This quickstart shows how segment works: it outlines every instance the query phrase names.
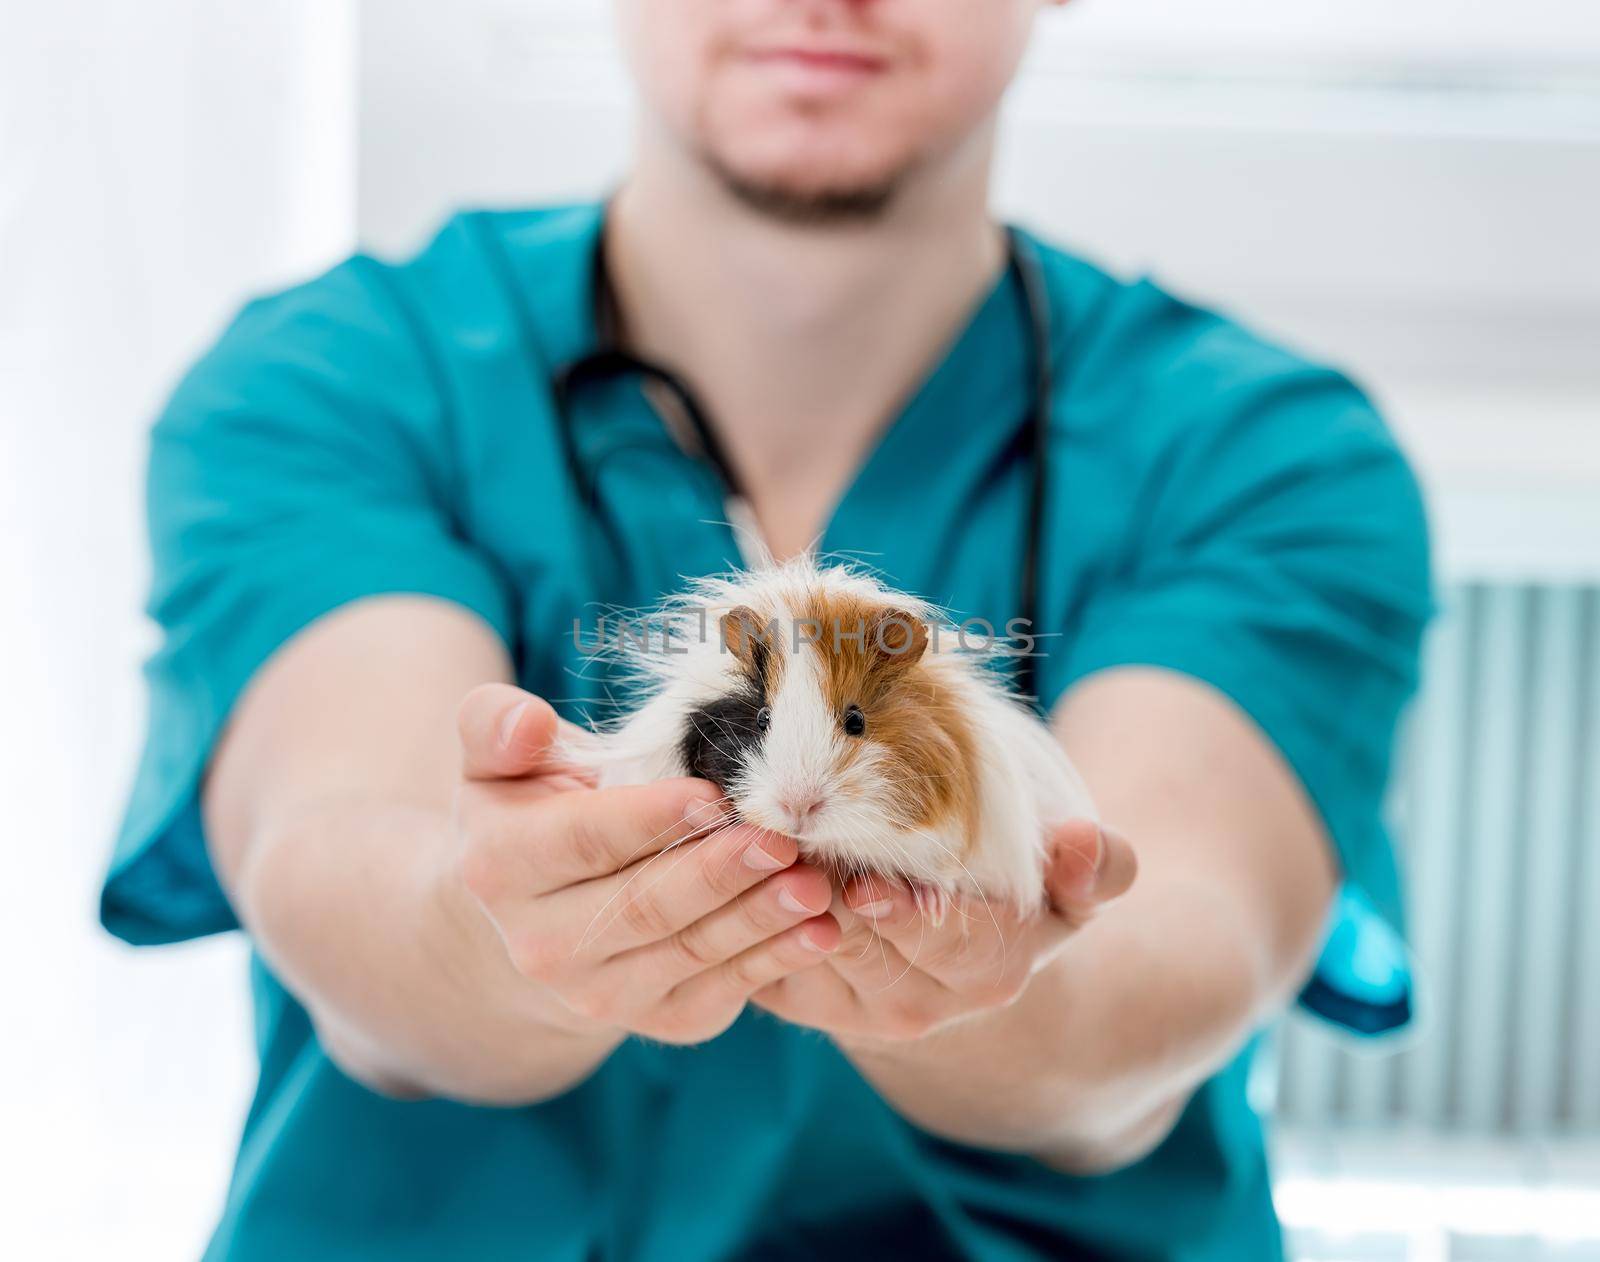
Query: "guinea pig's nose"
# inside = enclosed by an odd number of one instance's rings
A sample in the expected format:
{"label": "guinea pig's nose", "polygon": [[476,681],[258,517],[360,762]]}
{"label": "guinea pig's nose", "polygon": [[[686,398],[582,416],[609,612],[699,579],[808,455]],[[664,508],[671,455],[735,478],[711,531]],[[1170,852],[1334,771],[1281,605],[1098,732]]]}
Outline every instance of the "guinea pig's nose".
{"label": "guinea pig's nose", "polygon": [[821,797],[813,794],[786,796],[780,803],[789,819],[797,824],[803,824],[816,814],[823,804]]}

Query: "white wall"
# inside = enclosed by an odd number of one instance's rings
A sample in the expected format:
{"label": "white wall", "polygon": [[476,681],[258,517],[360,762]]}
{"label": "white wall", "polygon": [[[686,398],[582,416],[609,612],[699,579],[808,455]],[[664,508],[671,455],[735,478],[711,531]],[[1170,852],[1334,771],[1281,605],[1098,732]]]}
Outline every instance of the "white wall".
{"label": "white wall", "polygon": [[5,1163],[0,1255],[38,1259],[194,1257],[217,1211],[251,1077],[242,944],[221,941],[136,957],[100,934],[93,924],[95,888],[131,768],[143,711],[137,667],[150,642],[139,615],[146,582],[140,501],[145,425],[175,373],[249,290],[290,280],[345,250],[352,238],[352,47],[348,6],[323,0],[252,4],[242,0],[82,0],[74,5],[7,5],[0,23],[0,692],[0,791],[8,856],[0,893],[0,988],[8,1014],[0,1047]]}

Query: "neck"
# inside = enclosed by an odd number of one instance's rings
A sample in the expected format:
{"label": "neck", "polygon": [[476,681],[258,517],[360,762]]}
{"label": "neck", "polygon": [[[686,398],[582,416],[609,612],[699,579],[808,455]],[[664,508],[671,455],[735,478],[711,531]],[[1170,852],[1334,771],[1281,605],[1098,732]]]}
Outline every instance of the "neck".
{"label": "neck", "polygon": [[783,556],[813,540],[838,495],[879,435],[995,282],[1004,261],[1004,240],[986,208],[991,136],[986,132],[943,164],[916,172],[882,213],[866,221],[800,227],[746,207],[700,164],[655,136],[611,206],[605,246],[630,347],[679,370],[703,398],[773,550]]}

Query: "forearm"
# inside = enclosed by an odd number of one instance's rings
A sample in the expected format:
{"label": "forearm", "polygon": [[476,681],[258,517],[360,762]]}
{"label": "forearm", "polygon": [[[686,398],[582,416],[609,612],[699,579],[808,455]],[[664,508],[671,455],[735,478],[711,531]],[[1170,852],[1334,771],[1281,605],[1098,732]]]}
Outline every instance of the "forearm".
{"label": "forearm", "polygon": [[977,1143],[1029,1151],[1070,1169],[1103,1169],[1132,1161],[1160,1140],[1195,1086],[1229,1059],[1257,1026],[1294,993],[1316,953],[1337,879],[1331,846],[1313,807],[1290,769],[1255,725],[1226,698],[1198,681],[1154,669],[1119,669],[1088,678],[1059,703],[1053,724],[1107,819],[1126,833],[1138,855],[1138,877],[1127,894],[1078,931],[1012,1005],[903,1048],[871,1048],[857,1061],[890,1100],[928,1128]]}
{"label": "forearm", "polygon": [[1136,1159],[1163,1138],[1195,1085],[1228,1060],[1278,995],[1275,971],[1219,889],[1179,877],[1147,874],[1125,899],[1077,933],[1010,1006],[981,1013],[911,1043],[852,1043],[843,1050],[895,1109],[928,1130],[978,1146],[1028,1152],[1076,1173],[1112,1168]]}
{"label": "forearm", "polygon": [[328,1051],[347,1071],[378,1088],[398,1094],[440,1095],[483,1103],[525,1104],[558,1094],[585,1078],[616,1045],[618,1035],[584,1028],[548,991],[515,972],[492,925],[460,884],[449,822],[440,810],[356,800],[325,804],[284,815],[254,838],[230,891],[239,915],[261,952],[309,1012]]}

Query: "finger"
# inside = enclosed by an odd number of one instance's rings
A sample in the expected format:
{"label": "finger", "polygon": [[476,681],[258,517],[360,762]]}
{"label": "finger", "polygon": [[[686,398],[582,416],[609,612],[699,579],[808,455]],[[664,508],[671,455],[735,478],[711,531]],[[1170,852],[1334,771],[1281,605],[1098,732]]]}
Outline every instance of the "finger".
{"label": "finger", "polygon": [[662,993],[711,968],[715,968],[787,930],[810,921],[822,932],[824,920],[833,927],[825,932],[837,943],[838,923],[826,913],[833,895],[827,877],[819,869],[801,865],[760,880],[758,884],[660,941],[620,953],[603,967],[628,971],[631,985]]}
{"label": "finger", "polygon": [[652,1010],[658,1014],[655,1024],[670,1028],[685,1027],[700,1033],[706,1030],[725,1030],[737,1019],[753,992],[790,979],[828,971],[817,966],[829,956],[829,936],[808,925],[800,925],[694,977],[670,991]]}
{"label": "finger", "polygon": [[857,917],[847,917],[841,931],[841,944],[831,965],[866,1002],[873,996],[907,983],[911,973],[917,968],[916,963],[893,942],[875,932],[870,922]]}
{"label": "finger", "polygon": [[[706,917],[761,882],[793,866],[799,855],[794,839],[742,824],[728,824],[689,844],[648,856],[607,878],[576,885],[551,899],[546,912],[576,937],[575,957],[603,959],[668,939]],[[787,888],[810,900],[812,913],[827,909],[826,877],[820,896],[814,887],[821,874],[803,875]]]}
{"label": "finger", "polygon": [[1137,858],[1131,844],[1116,831],[1089,820],[1074,820],[1057,828],[1051,837],[1050,856],[1046,872],[1046,891],[1052,907],[1069,920],[1080,920],[1100,906],[1126,893],[1137,875]]}
{"label": "finger", "polygon": [[920,1038],[961,1013],[964,1004],[929,977],[912,968],[891,986],[874,985],[863,988],[854,985],[839,967],[842,948],[829,959],[827,967],[795,973],[751,995],[753,1003],[794,1024],[819,1028],[838,1038],[896,1042]]}
{"label": "finger", "polygon": [[896,1041],[919,1038],[971,1006],[963,998],[901,955],[891,943],[879,943],[887,958],[875,961],[843,959],[843,952],[836,952],[828,970],[839,975],[856,995],[859,1030],[862,1034]]}
{"label": "finger", "polygon": [[479,686],[467,694],[458,711],[458,729],[463,750],[463,774],[469,780],[492,780],[530,775],[545,762],[559,727],[554,710],[544,700],[510,684],[492,683]]}
{"label": "finger", "polygon": [[588,787],[597,787],[599,780],[599,767],[586,764],[574,756],[575,752],[583,750],[597,739],[594,733],[563,718],[558,720],[557,731],[552,744],[551,753],[562,757],[561,773],[565,776],[576,780]]}
{"label": "finger", "polygon": [[[1031,942],[1030,927],[1040,917],[1025,917],[1003,901],[964,895],[947,895],[947,909],[939,909],[933,899],[921,898],[907,884],[876,876],[855,879],[844,887],[844,902],[864,927],[896,948],[916,969],[955,989],[972,983],[985,984],[1003,975],[1014,953],[1026,949]],[[853,925],[846,946],[855,941]]]}
{"label": "finger", "polygon": [[798,971],[752,992],[748,1001],[793,1024],[824,1030],[837,1035],[850,1035],[864,1033],[867,1018],[860,999],[848,982],[832,966],[839,954],[836,948],[828,967]]}
{"label": "finger", "polygon": [[1120,898],[1131,889],[1138,876],[1138,861],[1137,852],[1130,841],[1119,833],[1102,825],[1101,829],[1104,845],[1104,855],[1099,868],[1099,879],[1096,894],[1101,904]]}
{"label": "finger", "polygon": [[556,793],[563,793],[595,788],[593,777],[577,773],[562,772],[540,777],[540,787],[543,791],[543,797]]}
{"label": "finger", "polygon": [[515,801],[499,804],[498,814],[484,826],[489,863],[502,877],[495,883],[529,899],[613,876],[637,861],[671,849],[724,824],[730,807],[714,785],[695,779],[674,779],[645,785],[583,790],[551,796],[532,804]]}
{"label": "finger", "polygon": [[673,989],[662,1001],[664,1007],[678,1007],[682,1012],[705,1016],[736,1012],[753,994],[796,976],[828,972],[815,967],[837,949],[838,928],[831,918],[824,916],[794,927],[710,969],[701,972]]}

